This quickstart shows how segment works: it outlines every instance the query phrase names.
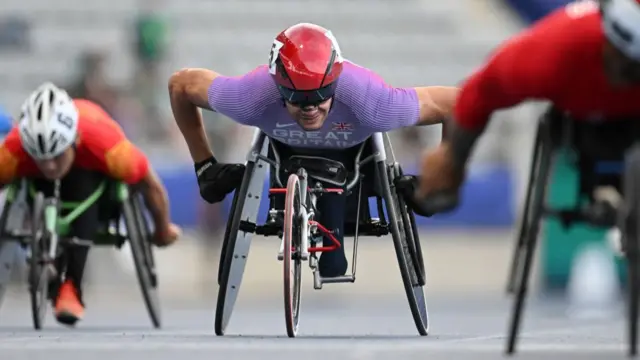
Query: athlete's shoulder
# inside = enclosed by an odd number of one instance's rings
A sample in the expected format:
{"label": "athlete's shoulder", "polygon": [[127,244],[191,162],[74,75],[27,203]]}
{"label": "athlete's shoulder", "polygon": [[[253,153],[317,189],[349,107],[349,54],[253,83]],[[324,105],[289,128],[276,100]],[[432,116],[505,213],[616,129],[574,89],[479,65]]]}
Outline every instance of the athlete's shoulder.
{"label": "athlete's shoulder", "polygon": [[208,99],[210,107],[215,111],[220,113],[242,124],[251,125],[272,105],[281,101],[279,93],[271,77],[267,65],[262,65],[240,76],[219,76],[214,79],[208,90]]}
{"label": "athlete's shoulder", "polygon": [[599,5],[596,1],[590,0],[575,1],[555,10],[534,24],[531,28],[524,31],[522,39],[538,44],[540,47],[547,48],[554,52],[557,51],[564,55],[570,55],[583,48],[588,48],[597,43],[601,43],[603,38],[603,34],[600,22],[601,17]]}
{"label": "athlete's shoulder", "polygon": [[110,117],[106,111],[102,107],[96,103],[90,100],[79,98],[77,98],[72,100],[78,112],[79,118],[89,118],[96,119],[105,118],[110,119]]}
{"label": "athlete's shoulder", "polygon": [[92,101],[81,99],[74,99],[74,103],[78,111],[78,147],[92,153],[97,156],[107,151],[121,141],[126,138],[123,130],[117,122],[99,105]]}
{"label": "athlete's shoulder", "polygon": [[414,124],[418,121],[419,111],[419,101],[415,89],[410,87],[394,87],[389,85],[376,73],[372,70],[349,61],[345,60],[335,93],[335,100],[350,109],[361,124],[374,130],[383,132]]}
{"label": "athlete's shoulder", "polygon": [[22,147],[18,129],[14,126],[9,132],[0,146],[0,184],[8,184],[16,178],[22,175],[20,172],[25,169],[23,165],[27,164],[31,161],[29,157]]}
{"label": "athlete's shoulder", "polygon": [[365,100],[369,92],[374,91],[376,86],[381,87],[387,86],[383,79],[376,73],[372,70],[347,60],[344,60],[343,66],[343,70],[339,78],[335,93],[335,100],[349,106],[355,106]]}
{"label": "athlete's shoulder", "polygon": [[521,81],[525,78],[537,84],[559,76],[565,77],[574,71],[579,64],[581,59],[594,49],[597,42],[602,40],[602,33],[599,27],[599,9],[597,4],[592,1],[579,1],[555,10],[532,25],[506,40],[493,51],[485,65],[480,69],[479,73],[495,79],[499,78],[506,82],[510,79]]}

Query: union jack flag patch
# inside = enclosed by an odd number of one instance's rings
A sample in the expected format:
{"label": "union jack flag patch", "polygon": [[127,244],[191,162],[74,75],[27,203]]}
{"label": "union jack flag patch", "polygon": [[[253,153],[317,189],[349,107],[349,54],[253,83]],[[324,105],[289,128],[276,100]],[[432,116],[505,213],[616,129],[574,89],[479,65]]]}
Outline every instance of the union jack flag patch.
{"label": "union jack flag patch", "polygon": [[353,130],[353,128],[352,124],[347,123],[343,122],[333,122],[332,125],[332,130],[338,130],[342,131]]}

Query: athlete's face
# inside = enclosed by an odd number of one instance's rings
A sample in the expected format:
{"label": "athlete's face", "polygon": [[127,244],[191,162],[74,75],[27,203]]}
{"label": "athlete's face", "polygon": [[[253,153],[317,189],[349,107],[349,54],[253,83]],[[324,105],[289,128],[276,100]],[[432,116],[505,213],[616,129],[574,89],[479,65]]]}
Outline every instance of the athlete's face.
{"label": "athlete's face", "polygon": [[44,160],[35,160],[36,165],[42,173],[45,178],[49,180],[58,180],[64,177],[68,173],[72,166],[74,161],[75,154],[73,149],[69,148],[61,154],[52,159]]}
{"label": "athlete's face", "polygon": [[603,57],[606,76],[611,83],[617,86],[627,86],[640,83],[640,62],[636,60],[631,59],[608,42],[605,42]]}
{"label": "athlete's face", "polygon": [[286,107],[289,113],[304,130],[312,131],[321,128],[325,121],[331,107],[332,99],[329,99],[314,106],[302,106],[290,103],[285,101]]}

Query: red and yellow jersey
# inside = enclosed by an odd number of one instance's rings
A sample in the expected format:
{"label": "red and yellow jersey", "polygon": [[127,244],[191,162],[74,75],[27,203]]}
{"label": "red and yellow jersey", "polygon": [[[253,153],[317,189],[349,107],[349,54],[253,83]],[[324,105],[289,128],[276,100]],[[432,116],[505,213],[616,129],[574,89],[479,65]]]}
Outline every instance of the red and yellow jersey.
{"label": "red and yellow jersey", "polygon": [[[73,167],[100,172],[111,178],[130,184],[136,184],[148,174],[150,164],[147,158],[140,149],[139,149],[127,139],[122,129],[101,107],[90,101],[77,98],[74,102],[79,114],[78,123],[78,137],[76,141],[76,153]],[[17,179],[27,177],[37,177],[41,174],[34,161],[23,148],[21,142],[17,127],[14,127],[9,133],[0,147],[0,184],[7,184]]]}
{"label": "red and yellow jersey", "polygon": [[577,120],[599,120],[640,117],[640,86],[636,85],[622,88],[617,88],[610,84],[605,75],[602,50],[606,40],[602,27],[598,4],[594,1],[581,1],[572,3],[551,13],[528,29],[508,40],[494,52],[488,62],[465,81],[456,101],[455,119],[463,128],[476,129],[484,127],[493,112],[514,106],[528,100],[550,101],[559,109],[566,112]]}

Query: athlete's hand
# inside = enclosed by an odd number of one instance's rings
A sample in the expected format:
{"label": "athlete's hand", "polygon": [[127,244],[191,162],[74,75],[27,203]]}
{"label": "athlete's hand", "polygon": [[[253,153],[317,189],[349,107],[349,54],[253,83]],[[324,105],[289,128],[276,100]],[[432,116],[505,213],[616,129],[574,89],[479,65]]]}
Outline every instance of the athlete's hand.
{"label": "athlete's hand", "polygon": [[422,204],[422,208],[433,214],[451,211],[457,207],[459,202],[459,193],[461,185],[464,179],[464,169],[456,165],[451,148],[451,144],[447,141],[443,141],[437,148],[424,152],[421,164],[420,186],[417,192],[416,196]]}
{"label": "athlete's hand", "polygon": [[172,223],[170,223],[165,226],[157,227],[153,237],[154,244],[160,247],[164,247],[173,244],[178,238],[181,234],[181,230],[179,226]]}
{"label": "athlete's hand", "polygon": [[218,163],[214,157],[212,157],[204,161],[195,164],[195,168],[201,197],[207,202],[212,204],[222,201],[226,195],[230,193],[237,188],[242,181],[244,174],[245,166],[241,164],[228,164]]}

